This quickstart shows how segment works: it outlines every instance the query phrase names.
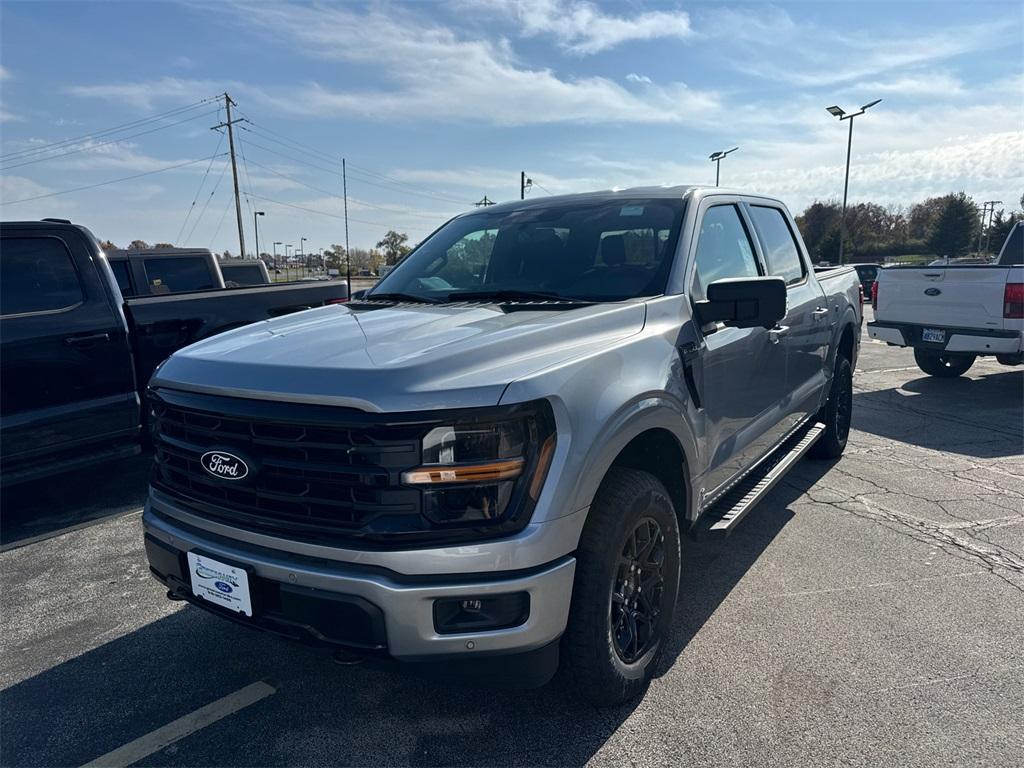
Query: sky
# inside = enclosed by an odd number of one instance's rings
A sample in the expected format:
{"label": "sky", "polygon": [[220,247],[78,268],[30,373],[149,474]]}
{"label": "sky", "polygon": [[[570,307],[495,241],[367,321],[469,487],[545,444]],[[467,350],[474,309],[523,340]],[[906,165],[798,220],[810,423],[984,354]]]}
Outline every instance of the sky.
{"label": "sky", "polygon": [[650,184],[714,184],[713,151],[740,147],[722,162],[722,184],[778,196],[796,213],[815,200],[841,199],[848,127],[824,111],[834,103],[849,111],[876,98],[883,101],[855,120],[849,199],[907,205],[929,196],[964,190],[977,201],[1001,200],[1016,210],[1024,187],[1024,4],[967,2],[752,3],[559,0],[450,0],[446,2],[300,3],[4,2],[0,6],[0,209],[3,220],[67,217],[122,246],[134,239],[239,252],[226,138],[212,127],[224,120],[222,93],[233,98],[243,219],[248,250],[253,251],[253,212],[260,210],[260,250],[270,252],[275,241],[314,251],[344,241],[341,159],[346,160],[351,245],[372,247],[389,228],[406,232],[414,243],[485,196],[498,202],[519,197],[520,170],[535,181],[530,197]]}

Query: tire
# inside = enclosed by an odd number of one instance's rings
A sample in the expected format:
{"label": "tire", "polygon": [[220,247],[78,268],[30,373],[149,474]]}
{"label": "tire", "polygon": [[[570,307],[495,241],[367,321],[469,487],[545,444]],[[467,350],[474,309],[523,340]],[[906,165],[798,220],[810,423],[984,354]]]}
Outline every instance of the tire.
{"label": "tire", "polygon": [[836,361],[835,369],[827,401],[817,415],[817,420],[826,425],[826,430],[808,452],[809,457],[819,459],[834,459],[842,455],[847,444],[852,416],[852,368],[850,362],[841,354]]}
{"label": "tire", "polygon": [[589,701],[598,706],[616,706],[643,694],[661,657],[674,615],[680,576],[680,541],[678,521],[670,496],[660,481],[649,473],[633,469],[613,468],[602,482],[591,508],[577,551],[575,579],[568,626],[563,639],[565,670],[572,685]]}
{"label": "tire", "polygon": [[923,372],[932,376],[944,378],[954,378],[962,375],[968,371],[976,360],[976,356],[969,354],[947,353],[915,348],[914,353],[916,363]]}

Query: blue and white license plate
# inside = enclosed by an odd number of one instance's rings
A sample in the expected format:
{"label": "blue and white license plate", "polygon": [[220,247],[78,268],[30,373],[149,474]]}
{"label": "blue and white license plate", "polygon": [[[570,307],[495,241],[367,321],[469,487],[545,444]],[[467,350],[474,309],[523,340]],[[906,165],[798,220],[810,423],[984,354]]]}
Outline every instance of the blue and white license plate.
{"label": "blue and white license plate", "polygon": [[946,331],[941,329],[922,328],[922,341],[926,342],[941,343],[945,343],[946,339]]}
{"label": "blue and white license plate", "polygon": [[226,564],[195,552],[189,552],[187,556],[189,567],[192,591],[195,596],[224,608],[238,612],[250,617],[253,615],[247,573],[244,569]]}

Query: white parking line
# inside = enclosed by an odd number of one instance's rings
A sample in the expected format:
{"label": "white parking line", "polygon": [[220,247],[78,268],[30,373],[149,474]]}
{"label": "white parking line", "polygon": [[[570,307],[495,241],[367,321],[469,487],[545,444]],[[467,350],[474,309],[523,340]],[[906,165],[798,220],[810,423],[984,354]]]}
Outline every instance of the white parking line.
{"label": "white parking line", "polygon": [[276,692],[276,688],[263,681],[249,685],[153,731],[85,764],[84,768],[122,768],[130,765],[205,727],[269,696]]}

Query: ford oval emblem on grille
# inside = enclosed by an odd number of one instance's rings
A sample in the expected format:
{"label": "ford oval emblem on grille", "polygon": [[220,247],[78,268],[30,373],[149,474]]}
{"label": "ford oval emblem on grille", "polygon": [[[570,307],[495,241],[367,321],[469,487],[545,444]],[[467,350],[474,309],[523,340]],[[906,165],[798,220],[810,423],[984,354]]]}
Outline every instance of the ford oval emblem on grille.
{"label": "ford oval emblem on grille", "polygon": [[936,296],[941,294],[941,290],[937,288],[932,287],[925,290],[924,293],[929,296]]}
{"label": "ford oval emblem on grille", "polygon": [[249,474],[249,467],[242,459],[230,453],[223,451],[208,451],[201,456],[200,462],[204,470],[209,474],[215,477],[226,480],[241,480]]}

